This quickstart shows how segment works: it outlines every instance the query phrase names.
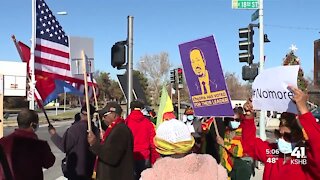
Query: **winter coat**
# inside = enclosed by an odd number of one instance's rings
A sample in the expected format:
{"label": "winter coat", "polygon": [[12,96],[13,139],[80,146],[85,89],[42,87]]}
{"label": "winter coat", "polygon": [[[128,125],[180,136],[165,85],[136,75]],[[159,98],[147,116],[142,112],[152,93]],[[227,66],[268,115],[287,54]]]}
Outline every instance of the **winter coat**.
{"label": "winter coat", "polygon": [[129,115],[125,121],[127,125],[130,129],[132,132],[134,140],[134,160],[150,160],[152,164],[160,157],[159,153],[155,150],[155,146],[153,140],[155,136],[155,128],[152,122],[144,116],[140,110],[133,110]]}
{"label": "winter coat", "polygon": [[[11,176],[13,176],[12,180],[43,180],[43,172],[42,168],[48,168],[54,165],[55,160],[55,156],[51,151],[50,147],[46,141],[39,140],[37,136],[34,132],[27,131],[22,129],[16,129],[13,133],[7,136],[0,139],[0,147],[2,148],[2,152],[6,155],[7,166],[8,164],[10,171],[7,168],[0,165],[0,180],[5,179],[4,172],[11,172]],[[3,155],[0,159],[4,158]]]}
{"label": "winter coat", "polygon": [[132,134],[129,128],[123,123],[119,123],[112,129],[110,133],[106,138],[103,144],[100,144],[100,142],[97,142],[89,148],[91,151],[98,156],[97,176],[97,180],[134,180],[133,166],[134,162],[133,161],[133,139]]}
{"label": "winter coat", "polygon": [[227,180],[227,171],[220,165],[218,165],[213,157],[207,154],[190,154],[181,158],[177,158],[167,157],[157,160],[153,167],[145,170],[142,172],[140,180],[167,180],[171,179],[180,180]]}
{"label": "winter coat", "polygon": [[305,150],[306,155],[306,159],[298,161],[300,159],[293,158],[284,160],[286,156],[278,151],[277,150],[277,144],[264,141],[263,142],[260,138],[256,138],[256,128],[254,123],[254,119],[244,119],[242,122],[242,138],[245,140],[242,143],[244,149],[244,153],[247,153],[255,159],[262,161],[265,165],[263,177],[264,180],[282,180],[286,179],[305,180],[316,180],[320,179],[320,143],[319,139],[320,135],[320,126],[317,124],[315,119],[310,112],[304,114],[299,116],[299,120],[305,131],[308,137],[307,143],[307,147]]}
{"label": "winter coat", "polygon": [[[94,166],[95,159],[95,155],[89,150],[89,145],[87,139],[87,133],[88,121],[81,120],[71,125],[64,134],[62,138],[58,134],[54,134],[51,139],[56,146],[62,151],[66,153],[68,172],[70,173],[71,179],[90,179],[92,175]],[[99,134],[98,130],[92,123],[92,131],[97,135]]]}

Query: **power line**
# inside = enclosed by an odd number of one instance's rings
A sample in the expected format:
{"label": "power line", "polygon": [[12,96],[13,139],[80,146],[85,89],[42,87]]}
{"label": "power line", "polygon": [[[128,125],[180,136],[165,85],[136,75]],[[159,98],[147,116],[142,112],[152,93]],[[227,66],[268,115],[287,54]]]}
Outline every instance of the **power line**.
{"label": "power line", "polygon": [[301,30],[317,31],[320,31],[320,28],[312,27],[305,27],[291,26],[275,25],[265,24],[265,26],[278,28],[285,29]]}

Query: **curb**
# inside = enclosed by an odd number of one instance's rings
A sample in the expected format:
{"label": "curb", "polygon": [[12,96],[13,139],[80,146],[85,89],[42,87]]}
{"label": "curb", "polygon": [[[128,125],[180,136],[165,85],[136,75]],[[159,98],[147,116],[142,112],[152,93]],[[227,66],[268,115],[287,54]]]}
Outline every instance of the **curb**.
{"label": "curb", "polygon": [[[3,123],[3,127],[17,127],[18,125],[16,120],[5,120]],[[62,119],[51,119],[50,122],[54,122],[65,121],[71,120],[74,118],[64,118]],[[47,124],[47,121],[45,120],[40,120],[39,123],[39,125]]]}

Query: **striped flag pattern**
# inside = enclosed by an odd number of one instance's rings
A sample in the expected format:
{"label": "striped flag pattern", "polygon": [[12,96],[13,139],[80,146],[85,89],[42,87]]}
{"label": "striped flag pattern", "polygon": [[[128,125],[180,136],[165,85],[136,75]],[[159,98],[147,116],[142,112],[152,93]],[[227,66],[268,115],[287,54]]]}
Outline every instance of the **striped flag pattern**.
{"label": "striped flag pattern", "polygon": [[72,77],[71,73],[69,53],[69,42],[68,37],[65,33],[57,20],[47,5],[44,0],[36,0],[36,35],[35,58],[35,70],[36,74],[41,75],[50,76],[54,78],[65,79],[65,77]]}
{"label": "striped flag pattern", "polygon": [[[71,73],[69,39],[65,33],[63,29],[44,0],[36,0],[36,35],[35,58],[35,74],[56,79],[61,79],[71,83],[79,90],[84,93],[84,84],[83,75],[74,75]],[[89,97],[92,98],[93,96],[92,87],[89,87],[94,85],[97,92],[97,84],[90,79],[88,74]]]}

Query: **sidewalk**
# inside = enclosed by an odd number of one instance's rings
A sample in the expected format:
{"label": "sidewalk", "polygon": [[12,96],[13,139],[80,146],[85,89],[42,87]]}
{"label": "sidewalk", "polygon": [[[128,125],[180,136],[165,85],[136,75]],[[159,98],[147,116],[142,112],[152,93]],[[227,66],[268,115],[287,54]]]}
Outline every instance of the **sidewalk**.
{"label": "sidewalk", "polygon": [[250,180],[262,180],[263,178],[264,166],[262,165],[261,164],[260,169],[257,169],[256,167],[255,172],[255,176],[250,178],[252,179]]}

